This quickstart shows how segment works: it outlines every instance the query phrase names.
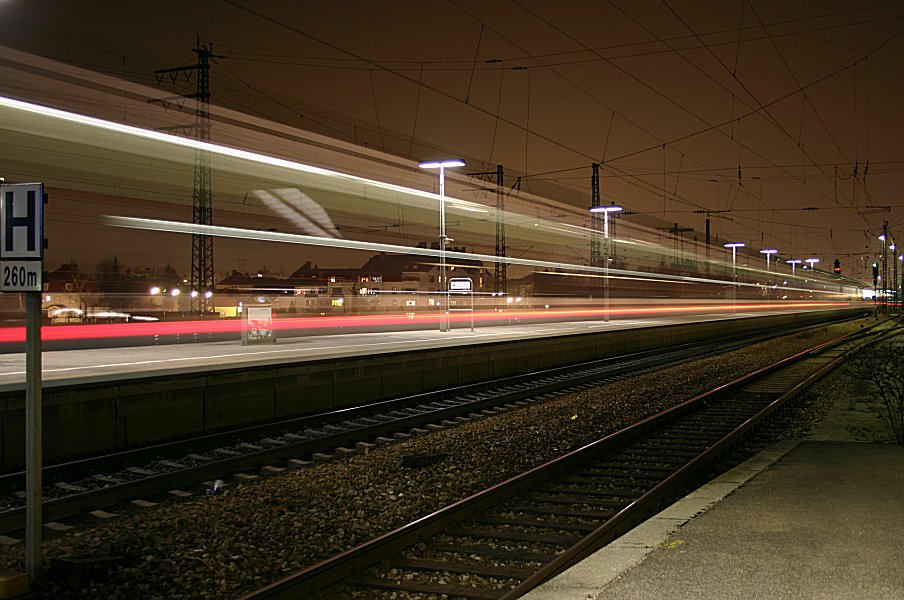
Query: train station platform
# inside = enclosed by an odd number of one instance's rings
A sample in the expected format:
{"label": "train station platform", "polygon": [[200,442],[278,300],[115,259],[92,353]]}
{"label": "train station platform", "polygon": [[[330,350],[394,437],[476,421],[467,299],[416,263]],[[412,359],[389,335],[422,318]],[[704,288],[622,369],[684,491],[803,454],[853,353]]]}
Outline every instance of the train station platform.
{"label": "train station platform", "polygon": [[904,446],[846,441],[822,440],[785,440],[715,479],[553,580],[524,597],[529,600],[694,600],[771,599],[891,600],[904,598],[904,463]]}
{"label": "train station platform", "polygon": [[[153,338],[132,346],[104,346],[101,340],[85,340],[85,348],[42,352],[42,375],[45,386],[71,385],[152,376],[168,376],[235,368],[250,368],[283,364],[377,356],[400,352],[421,352],[443,348],[475,348],[485,344],[529,342],[586,334],[644,330],[661,327],[708,323],[711,330],[729,330],[732,322],[755,318],[795,315],[796,311],[775,309],[770,311],[699,314],[672,314],[653,317],[533,323],[514,320],[510,325],[472,328],[466,323],[456,323],[449,331],[440,332],[435,329],[359,331],[352,328],[334,333],[288,337],[281,333],[277,344],[243,345],[237,336],[233,341],[191,341],[198,336],[184,335],[182,343],[164,343],[158,346]],[[0,353],[0,392],[24,387],[26,358],[24,352]]]}

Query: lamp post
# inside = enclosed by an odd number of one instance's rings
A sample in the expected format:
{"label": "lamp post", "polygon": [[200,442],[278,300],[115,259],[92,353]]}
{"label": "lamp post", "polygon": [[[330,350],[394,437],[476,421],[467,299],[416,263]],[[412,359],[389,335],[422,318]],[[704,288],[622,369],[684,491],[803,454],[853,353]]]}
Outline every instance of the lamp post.
{"label": "lamp post", "polygon": [[792,276],[794,276],[795,272],[795,268],[797,264],[801,264],[803,261],[800,259],[790,259],[785,262],[792,265]]}
{"label": "lamp post", "polygon": [[902,280],[900,283],[900,288],[898,282],[896,278],[896,293],[904,300],[904,254],[897,256],[898,261],[902,261]]}
{"label": "lamp post", "polygon": [[737,279],[736,262],[737,249],[746,245],[741,242],[730,242],[723,244],[723,246],[732,250],[732,283],[731,287],[732,293],[732,311],[733,313],[736,302]]}
{"label": "lamp post", "polygon": [[896,249],[896,245],[893,241],[889,246],[889,250],[892,251],[892,258],[893,274],[891,282],[892,284],[892,311],[896,310],[898,298],[897,280],[898,282],[897,265],[897,261],[894,260],[894,253]]}
{"label": "lamp post", "polygon": [[809,264],[811,271],[814,267],[814,265],[820,262],[820,258],[809,258],[804,260]]}
{"label": "lamp post", "polygon": [[449,331],[449,294],[446,273],[446,260],[445,256],[447,240],[445,218],[445,192],[444,173],[446,168],[465,166],[465,161],[459,158],[450,159],[420,162],[419,167],[425,169],[439,169],[439,192],[440,202],[439,206],[440,220],[439,242],[440,260],[440,289],[442,301],[444,305],[440,321],[440,331]]}
{"label": "lamp post", "polygon": [[604,245],[603,254],[604,276],[604,322],[608,322],[610,317],[609,296],[610,296],[609,279],[609,262],[610,258],[609,237],[609,213],[622,211],[624,207],[612,203],[607,206],[598,206],[589,208],[591,213],[603,213],[604,219]]}
{"label": "lamp post", "polygon": [[882,243],[881,266],[880,274],[881,276],[882,285],[881,289],[883,290],[882,297],[883,312],[887,314],[888,310],[887,287],[887,277],[888,273],[887,268],[887,252],[888,248],[887,239],[887,221],[885,221],[883,225],[883,233],[879,237]]}
{"label": "lamp post", "polygon": [[775,249],[764,249],[759,251],[766,256],[767,273],[770,272],[770,259],[771,255],[777,254],[779,250]]}
{"label": "lamp post", "polygon": [[767,289],[766,298],[768,303],[769,297],[770,269],[770,260],[771,256],[778,253],[778,249],[764,249],[759,251],[766,256],[767,275]]}

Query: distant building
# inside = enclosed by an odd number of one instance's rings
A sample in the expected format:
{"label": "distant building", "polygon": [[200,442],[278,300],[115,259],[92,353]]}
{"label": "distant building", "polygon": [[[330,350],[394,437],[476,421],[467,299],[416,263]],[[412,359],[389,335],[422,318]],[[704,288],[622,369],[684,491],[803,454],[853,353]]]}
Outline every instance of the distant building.
{"label": "distant building", "polygon": [[[217,284],[217,297],[230,297],[234,302],[255,302],[271,304],[280,312],[306,313],[347,311],[366,312],[407,308],[424,308],[435,305],[439,274],[439,258],[412,254],[394,254],[380,253],[372,257],[359,268],[321,268],[308,261],[287,277],[282,278],[261,274],[256,275],[234,272]],[[448,277],[453,278],[466,277],[472,279],[474,292],[488,292],[493,275],[477,260],[447,259]],[[465,253],[465,248],[456,247],[451,251]],[[217,312],[231,312],[217,305]],[[424,249],[427,244],[423,243],[418,246]]]}

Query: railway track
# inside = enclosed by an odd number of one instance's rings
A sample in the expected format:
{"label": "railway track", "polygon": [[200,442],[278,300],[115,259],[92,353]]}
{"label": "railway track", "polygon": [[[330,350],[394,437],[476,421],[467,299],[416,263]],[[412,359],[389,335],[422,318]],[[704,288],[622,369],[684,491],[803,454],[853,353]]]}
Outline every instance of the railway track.
{"label": "railway track", "polygon": [[[342,411],[167,444],[44,468],[43,512],[46,521],[55,522],[119,503],[167,494],[182,497],[188,494],[183,488],[196,489],[201,482],[250,476],[248,472],[288,462],[290,466],[325,458],[324,452],[347,453],[355,447],[426,431],[419,428],[432,428],[513,408],[518,403],[553,394],[567,393],[611,379],[671,365],[721,351],[762,338],[763,336],[718,341],[706,346],[678,347],[662,352],[647,352],[478,385],[394,400]],[[24,472],[1,476],[0,533],[14,532],[24,526]]]}
{"label": "railway track", "polygon": [[789,404],[789,400],[843,361],[851,351],[884,335],[863,331],[813,348],[695,398],[373,540],[310,567],[244,597],[248,600],[303,598],[464,598],[481,600],[515,599],[589,555],[698,485],[718,462]]}
{"label": "railway track", "polygon": [[[319,415],[83,460],[44,468],[43,513],[45,522],[58,522],[126,502],[146,506],[148,498],[183,497],[202,491],[201,482],[254,478],[254,472],[265,473],[283,468],[275,465],[298,466],[310,461],[329,459],[326,453],[342,454],[383,441],[400,438],[514,408],[534,400],[596,386],[608,380],[666,367],[776,336],[763,334],[753,337],[716,340],[712,344],[676,347],[657,352],[646,352],[477,385],[374,404],[327,415]],[[13,533],[24,528],[24,472],[0,476],[0,534]]]}

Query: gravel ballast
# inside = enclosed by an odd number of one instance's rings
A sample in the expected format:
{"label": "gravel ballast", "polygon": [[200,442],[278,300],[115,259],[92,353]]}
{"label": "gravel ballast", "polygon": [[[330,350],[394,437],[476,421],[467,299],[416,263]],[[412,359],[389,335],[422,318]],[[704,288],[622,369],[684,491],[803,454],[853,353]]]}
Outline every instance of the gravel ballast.
{"label": "gravel ballast", "polygon": [[[44,561],[51,566],[33,589],[44,598],[234,598],[339,551],[398,527],[543,462],[788,355],[860,328],[860,322],[815,328],[801,334],[536,403],[520,409],[373,448],[348,457],[226,487],[223,493],[209,497],[200,487],[193,498],[126,513],[103,523],[78,525],[73,532],[44,541]],[[0,570],[24,570],[24,543],[0,548]],[[434,464],[418,468],[402,468],[404,456],[435,454],[445,457]],[[95,564],[74,568],[53,560],[65,557],[97,559]]]}

